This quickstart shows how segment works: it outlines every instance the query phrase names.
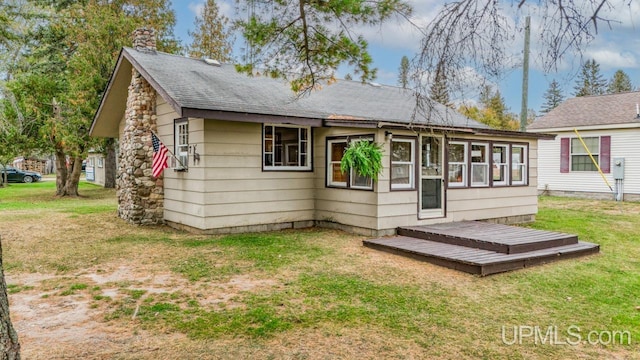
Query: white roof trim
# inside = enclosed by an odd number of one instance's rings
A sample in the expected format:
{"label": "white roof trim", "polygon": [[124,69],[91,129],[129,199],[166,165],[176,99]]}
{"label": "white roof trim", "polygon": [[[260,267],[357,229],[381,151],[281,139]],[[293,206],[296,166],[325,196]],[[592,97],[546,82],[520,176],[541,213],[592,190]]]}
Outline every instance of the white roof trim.
{"label": "white roof trim", "polygon": [[612,130],[619,129],[640,128],[640,122],[636,123],[610,124],[596,125],[582,126],[568,127],[548,128],[544,128],[528,129],[527,132],[542,133],[544,132],[549,133],[572,131],[576,128],[580,130],[601,130],[605,129]]}

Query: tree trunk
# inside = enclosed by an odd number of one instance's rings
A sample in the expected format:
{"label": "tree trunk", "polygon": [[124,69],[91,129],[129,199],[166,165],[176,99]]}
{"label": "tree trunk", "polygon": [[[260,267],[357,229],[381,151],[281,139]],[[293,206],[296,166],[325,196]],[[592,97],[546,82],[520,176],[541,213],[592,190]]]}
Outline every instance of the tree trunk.
{"label": "tree trunk", "polygon": [[62,149],[56,149],[55,153],[56,159],[56,196],[62,196],[66,195],[65,192],[65,185],[67,181],[67,177],[68,173],[66,162],[66,157]]}
{"label": "tree trunk", "polygon": [[105,181],[104,188],[115,188],[116,184],[116,158],[115,147],[116,143],[114,138],[109,138],[106,142],[106,147],[105,170]]}
{"label": "tree trunk", "polygon": [[0,360],[20,360],[20,345],[18,340],[18,336],[10,320],[9,307],[9,302],[4,274],[2,256],[2,249],[1,238],[0,241]]}
{"label": "tree trunk", "polygon": [[67,177],[64,189],[64,195],[69,196],[79,196],[78,189],[79,182],[82,172],[82,158],[80,157],[70,158],[71,168],[71,173],[68,174]]}

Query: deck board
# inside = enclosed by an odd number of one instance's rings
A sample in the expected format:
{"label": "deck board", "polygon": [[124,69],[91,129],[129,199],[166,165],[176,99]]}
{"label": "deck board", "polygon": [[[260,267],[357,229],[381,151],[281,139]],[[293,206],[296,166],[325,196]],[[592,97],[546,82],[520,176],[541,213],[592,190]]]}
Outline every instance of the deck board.
{"label": "deck board", "polygon": [[398,235],[408,236],[451,244],[511,254],[579,243],[576,235],[540,230],[498,224],[494,224],[475,221],[463,221],[452,223],[421,226],[402,227],[398,228]]}
{"label": "deck board", "polygon": [[364,245],[371,248],[405,256],[462,271],[483,276],[563,259],[573,258],[599,252],[599,245],[578,241],[577,236],[570,234],[471,221],[464,222],[399,228],[397,236],[362,241]]}

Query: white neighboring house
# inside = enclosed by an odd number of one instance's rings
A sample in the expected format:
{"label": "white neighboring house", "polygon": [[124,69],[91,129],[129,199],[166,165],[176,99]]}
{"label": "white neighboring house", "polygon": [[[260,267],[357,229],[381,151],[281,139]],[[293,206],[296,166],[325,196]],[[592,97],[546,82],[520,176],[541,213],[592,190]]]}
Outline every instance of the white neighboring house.
{"label": "white neighboring house", "polygon": [[[585,197],[589,198],[612,199],[617,195],[620,200],[640,201],[640,112],[639,108],[640,92],[626,92],[626,93],[581,97],[569,99],[529,126],[528,132],[557,134],[555,140],[540,140],[538,150],[538,192],[551,195]],[[613,191],[609,187],[591,160],[573,129],[577,130],[599,165]]]}

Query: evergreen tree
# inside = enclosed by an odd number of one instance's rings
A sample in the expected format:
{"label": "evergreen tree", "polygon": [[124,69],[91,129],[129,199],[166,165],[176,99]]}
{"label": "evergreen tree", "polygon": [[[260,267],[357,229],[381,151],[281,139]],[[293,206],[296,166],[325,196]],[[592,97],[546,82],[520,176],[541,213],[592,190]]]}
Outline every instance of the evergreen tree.
{"label": "evergreen tree", "polygon": [[447,80],[446,75],[442,66],[439,66],[436,71],[433,82],[430,88],[430,95],[431,99],[437,102],[446,106],[451,106],[449,97]]}
{"label": "evergreen tree", "polygon": [[546,102],[542,106],[541,113],[547,113],[559,105],[564,101],[564,96],[562,95],[562,91],[558,83],[555,79],[550,83],[549,87],[546,91],[543,96]]}
{"label": "evergreen tree", "polygon": [[[49,0],[53,7],[43,6],[41,10],[47,12],[30,32],[31,37],[26,39],[22,51],[23,55],[12,80],[7,85],[15,100],[11,107],[14,119],[23,119],[31,124],[30,133],[26,138],[37,143],[33,146],[45,153],[54,153],[59,161],[56,173],[56,195],[77,195],[82,161],[90,147],[98,147],[98,141],[89,137],[90,125],[114,66],[121,46],[131,46],[131,34],[136,27],[151,26],[158,32],[158,50],[173,52],[180,48],[173,35],[175,17],[168,0],[87,0],[83,1]],[[66,158],[70,159],[68,167],[65,163]]]}
{"label": "evergreen tree", "polygon": [[409,60],[407,56],[403,56],[400,63],[398,79],[398,85],[405,89],[408,87],[409,67]]}
{"label": "evergreen tree", "polygon": [[219,12],[219,8],[215,0],[207,0],[204,6],[202,13],[196,16],[194,24],[196,30],[188,33],[192,37],[192,42],[189,48],[189,55],[196,58],[205,57],[218,60],[222,62],[227,62],[231,61],[232,48],[231,37],[231,31],[228,27],[229,19]]}
{"label": "evergreen tree", "polygon": [[584,64],[579,75],[574,88],[576,97],[594,95],[601,95],[605,93],[607,88],[607,81],[605,80],[600,72],[600,65],[595,60],[591,59]]}
{"label": "evergreen tree", "polygon": [[518,130],[520,126],[518,118],[515,114],[510,113],[499,90],[494,91],[490,85],[484,85],[480,94],[480,107],[474,106],[463,105],[458,108],[459,112],[466,116],[489,126],[494,129],[513,130]]}
{"label": "evergreen tree", "polygon": [[623,92],[633,91],[633,86],[630,79],[629,75],[622,70],[617,70],[614,74],[608,85],[607,92],[611,94]]}
{"label": "evergreen tree", "polygon": [[412,9],[408,0],[356,1],[264,1],[244,0],[237,2],[242,6],[246,6],[250,16],[245,20],[241,19],[235,22],[252,50],[249,57],[243,59],[244,63],[236,66],[237,70],[251,74],[259,67],[261,71],[269,76],[290,79],[291,89],[298,94],[313,90],[324,81],[333,79],[336,69],[343,64],[352,67],[351,72],[358,75],[363,82],[374,80],[377,74],[368,47],[368,43],[362,35],[355,32],[365,26],[378,26],[395,16],[410,16]]}

